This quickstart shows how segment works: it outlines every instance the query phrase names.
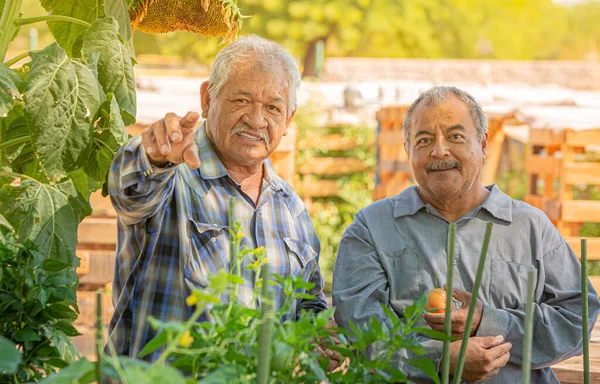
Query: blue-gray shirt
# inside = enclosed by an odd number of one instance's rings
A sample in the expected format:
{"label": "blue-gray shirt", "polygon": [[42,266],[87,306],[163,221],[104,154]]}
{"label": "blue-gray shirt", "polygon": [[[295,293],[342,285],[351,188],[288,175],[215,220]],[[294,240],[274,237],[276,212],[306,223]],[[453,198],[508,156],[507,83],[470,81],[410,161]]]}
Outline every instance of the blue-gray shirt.
{"label": "blue-gray shirt", "polygon": [[[476,336],[490,336],[503,335],[512,345],[510,361],[489,383],[520,383],[524,330],[527,272],[536,272],[531,383],[559,383],[550,366],[582,352],[580,264],[576,256],[543,212],[525,203],[510,198],[495,186],[487,187],[491,192],[483,203],[457,221],[454,280],[454,287],[472,292],[487,220],[494,223],[486,263],[478,296],[484,306],[482,318]],[[381,200],[359,211],[343,236],[333,273],[333,304],[336,308],[335,318],[340,326],[348,328],[349,320],[361,326],[373,316],[390,325],[379,303],[385,303],[401,317],[405,308],[425,292],[446,282],[447,268],[447,238],[449,222],[430,205],[421,200],[414,186],[395,197]],[[414,380],[426,380],[427,376],[407,363],[406,359],[417,357],[405,351],[399,351],[399,368]],[[442,352],[442,342],[418,335],[430,358],[438,367]],[[600,308],[598,297],[589,282],[590,333]],[[428,326],[422,319],[420,326]]]}

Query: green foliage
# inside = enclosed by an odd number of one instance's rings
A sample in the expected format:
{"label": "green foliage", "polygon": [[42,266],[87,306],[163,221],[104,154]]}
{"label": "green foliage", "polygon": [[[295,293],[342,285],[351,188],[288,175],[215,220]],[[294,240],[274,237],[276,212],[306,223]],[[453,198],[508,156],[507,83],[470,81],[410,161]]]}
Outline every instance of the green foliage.
{"label": "green foliage", "polygon": [[21,361],[21,353],[13,342],[3,337],[0,337],[0,355],[2,358],[0,361],[0,375],[4,374],[11,375],[16,372]]}
{"label": "green foliage", "polygon": [[[0,375],[0,382],[14,382],[38,380],[44,375],[64,366],[75,358],[69,337],[79,335],[71,323],[77,316],[78,311],[74,292],[76,281],[63,273],[70,267],[70,263],[55,259],[45,259],[32,242],[28,240],[23,244],[16,241],[9,235],[0,246],[0,271],[2,275],[0,279],[0,334],[12,341],[17,345],[22,355],[22,361],[18,362],[18,369],[12,369],[13,375]],[[14,357],[0,353],[3,360],[15,362]],[[5,370],[10,373],[8,368],[0,369],[0,372]]]}
{"label": "green foliage", "polygon": [[[33,60],[14,70],[0,64],[0,85],[7,90],[0,98],[0,231],[2,265],[0,271],[0,335],[14,341],[23,352],[23,360],[16,375],[9,377],[2,376],[1,381],[34,381],[73,360],[75,352],[69,338],[77,334],[71,324],[78,316],[75,294],[77,280],[75,269],[80,263],[75,253],[78,225],[91,211],[89,196],[105,182],[110,163],[115,152],[127,137],[124,126],[135,121],[135,87],[131,57],[117,31],[130,27],[128,22],[120,27],[114,19],[104,17],[104,1],[73,0],[65,1],[43,0],[42,4],[52,14],[47,17],[56,41],[38,52],[29,54]],[[4,18],[0,35],[0,49],[6,42],[4,33],[20,20],[15,16]],[[66,16],[90,23],[89,27],[66,21],[57,21],[56,16]],[[21,0],[7,0],[4,10],[17,8],[22,5]],[[118,0],[112,0],[113,9]],[[4,60],[5,50],[0,55]]]}

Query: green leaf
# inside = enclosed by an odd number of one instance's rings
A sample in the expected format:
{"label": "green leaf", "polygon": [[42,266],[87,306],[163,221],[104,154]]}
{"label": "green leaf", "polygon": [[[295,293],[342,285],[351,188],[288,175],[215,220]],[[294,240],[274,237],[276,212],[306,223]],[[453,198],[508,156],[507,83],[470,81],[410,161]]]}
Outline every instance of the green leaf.
{"label": "green leaf", "polygon": [[184,384],[186,383],[185,379],[181,373],[176,369],[167,365],[159,365],[155,364],[145,373],[148,379],[145,383],[158,384],[162,384],[166,383],[173,384]]}
{"label": "green leaf", "polygon": [[155,351],[159,348],[166,344],[168,340],[167,336],[167,332],[164,330],[159,333],[159,334],[146,344],[142,350],[137,357],[143,357]]}
{"label": "green leaf", "polygon": [[[91,23],[100,18],[104,17],[104,7],[103,0],[42,0],[41,3],[43,7],[54,15],[59,15],[72,17]],[[62,21],[48,22],[48,26],[55,38],[58,44],[65,49],[68,55],[72,57],[72,46],[75,41],[86,29],[86,27],[78,24]]]}
{"label": "green leaf", "polygon": [[51,296],[55,299],[64,300],[74,304],[78,301],[77,300],[75,292],[75,288],[67,287],[62,286],[64,287],[58,287],[54,290],[51,292]]}
{"label": "green leaf", "polygon": [[445,333],[428,328],[422,327],[414,327],[416,328],[412,328],[407,332],[410,333],[419,333],[431,338],[434,339],[442,341],[448,340],[451,341],[457,340],[457,339],[451,336],[446,336]]}
{"label": "green leaf", "polygon": [[72,384],[70,383],[87,384],[96,381],[95,372],[95,364],[89,362],[86,358],[82,358],[62,369],[58,373],[48,376],[40,381],[41,384]]}
{"label": "green leaf", "polygon": [[428,359],[413,359],[408,361],[410,364],[419,369],[425,373],[437,384],[441,383],[440,382],[436,367],[432,360]]}
{"label": "green leaf", "polygon": [[135,53],[133,41],[133,35],[130,22],[129,13],[126,0],[105,0],[105,13],[107,17],[113,17],[118,22],[119,28],[119,34],[124,41],[132,58],[135,58]]}
{"label": "green leaf", "polygon": [[74,211],[71,200],[77,198],[77,194],[71,180],[55,185],[44,184],[31,180],[23,180],[19,186],[4,185],[0,190],[0,212],[15,229],[19,235],[21,243],[26,239],[31,239],[38,248],[39,252],[46,258],[56,259],[74,266],[78,265],[79,261],[75,255],[75,248],[77,237],[78,213]]}
{"label": "green leaf", "polygon": [[36,331],[29,327],[27,327],[15,332],[15,340],[23,342],[28,341],[37,341],[42,340],[40,336]]}
{"label": "green leaf", "polygon": [[37,286],[33,288],[27,293],[26,299],[27,297],[27,301],[37,300],[42,306],[46,306],[47,303],[49,299],[50,295],[49,291],[41,286]]}
{"label": "green leaf", "polygon": [[0,336],[0,356],[3,356],[0,360],[0,375],[5,374],[11,375],[16,372],[17,368],[21,361],[21,354],[19,350],[17,350],[16,345],[11,341],[5,338]]}
{"label": "green leaf", "polygon": [[68,336],[72,337],[76,336],[81,335],[68,321],[62,320],[54,324],[55,329],[58,329],[65,333]]}
{"label": "green leaf", "polygon": [[91,140],[93,129],[93,119],[99,109],[101,93],[96,78],[91,70],[78,61],[68,59],[64,50],[53,44],[33,55],[33,63],[26,89],[25,115],[29,124],[30,132],[43,170],[51,181],[57,182],[66,177],[68,173],[76,168],[78,159]]}
{"label": "green leaf", "polygon": [[229,364],[230,365],[222,365],[203,379],[198,382],[204,384],[211,384],[234,383],[239,383],[241,377],[243,377],[246,373],[245,369],[241,366]]}
{"label": "green leaf", "polygon": [[6,117],[9,110],[13,107],[15,99],[22,99],[22,93],[25,87],[25,83],[19,75],[11,69],[0,63],[0,117]]}
{"label": "green leaf", "polygon": [[105,93],[113,93],[117,100],[120,109],[126,113],[122,114],[125,125],[129,125],[135,123],[136,109],[136,102],[135,79],[131,59],[127,49],[120,40],[118,34],[118,23],[112,18],[104,18],[94,22],[84,37],[82,52],[83,58],[90,58],[94,53],[99,52],[100,56],[98,60],[98,79],[103,88]]}
{"label": "green leaf", "polygon": [[59,303],[51,304],[46,308],[45,313],[48,317],[55,319],[62,319],[75,320],[77,317],[77,315],[73,309],[69,306],[63,303]]}
{"label": "green leaf", "polygon": [[61,260],[55,259],[46,259],[48,260],[44,260],[42,264],[42,268],[47,271],[56,272],[60,271],[70,266],[70,263],[67,263]]}

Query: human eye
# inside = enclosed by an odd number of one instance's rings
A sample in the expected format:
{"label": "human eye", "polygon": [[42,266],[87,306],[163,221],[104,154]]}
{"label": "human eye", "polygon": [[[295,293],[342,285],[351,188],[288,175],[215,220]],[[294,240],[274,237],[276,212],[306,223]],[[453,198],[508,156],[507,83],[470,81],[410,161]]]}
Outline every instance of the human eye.
{"label": "human eye", "polygon": [[267,109],[274,112],[280,112],[280,110],[277,106],[273,105],[267,105]]}
{"label": "human eye", "polygon": [[422,138],[418,139],[416,144],[419,145],[426,145],[431,142],[431,139],[427,137]]}

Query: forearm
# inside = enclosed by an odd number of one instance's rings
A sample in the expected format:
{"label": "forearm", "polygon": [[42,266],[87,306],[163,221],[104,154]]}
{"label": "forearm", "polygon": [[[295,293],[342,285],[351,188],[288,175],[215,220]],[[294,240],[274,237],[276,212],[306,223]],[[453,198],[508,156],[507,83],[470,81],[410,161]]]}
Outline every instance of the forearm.
{"label": "forearm", "polygon": [[109,194],[116,211],[128,225],[137,223],[152,215],[171,195],[173,191],[173,176],[175,172],[173,167],[163,169],[153,166],[148,159],[141,144],[141,138],[137,137],[132,139],[119,150],[113,160],[109,174],[108,181]]}

